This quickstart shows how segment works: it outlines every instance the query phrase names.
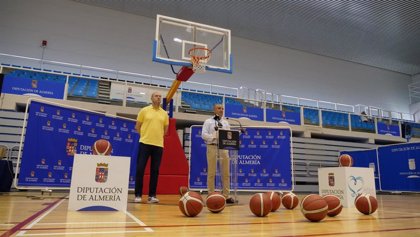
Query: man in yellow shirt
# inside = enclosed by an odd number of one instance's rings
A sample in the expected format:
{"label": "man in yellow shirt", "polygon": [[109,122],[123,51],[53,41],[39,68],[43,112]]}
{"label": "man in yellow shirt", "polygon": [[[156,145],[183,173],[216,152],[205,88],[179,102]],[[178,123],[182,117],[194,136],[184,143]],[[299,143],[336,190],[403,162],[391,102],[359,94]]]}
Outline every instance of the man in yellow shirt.
{"label": "man in yellow shirt", "polygon": [[159,169],[163,152],[164,141],[164,137],[167,133],[169,122],[168,113],[160,107],[162,98],[161,94],[158,92],[154,92],[151,97],[152,104],[141,109],[137,116],[136,129],[140,134],[140,144],[137,162],[135,188],[135,197],[134,202],[139,203],[141,200],[143,185],[144,171],[150,155],[151,158],[149,191],[148,203],[158,203],[159,201],[156,197],[156,192],[159,173]]}

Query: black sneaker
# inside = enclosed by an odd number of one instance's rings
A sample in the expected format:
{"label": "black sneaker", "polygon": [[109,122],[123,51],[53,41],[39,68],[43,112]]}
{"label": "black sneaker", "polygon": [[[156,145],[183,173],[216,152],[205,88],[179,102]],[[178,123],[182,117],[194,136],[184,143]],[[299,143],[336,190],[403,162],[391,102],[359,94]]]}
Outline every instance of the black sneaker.
{"label": "black sneaker", "polygon": [[226,201],[227,204],[231,204],[235,203],[235,200],[231,197],[229,198],[227,198]]}

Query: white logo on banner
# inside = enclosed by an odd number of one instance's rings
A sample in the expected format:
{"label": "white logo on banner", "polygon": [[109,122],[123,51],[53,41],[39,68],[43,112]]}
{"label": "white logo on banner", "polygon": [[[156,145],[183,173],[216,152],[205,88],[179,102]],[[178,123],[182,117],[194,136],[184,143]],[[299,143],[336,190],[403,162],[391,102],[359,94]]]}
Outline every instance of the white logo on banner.
{"label": "white logo on banner", "polygon": [[353,176],[349,176],[348,181],[348,187],[351,192],[351,196],[354,197],[355,197],[360,193],[362,192],[364,186],[364,182],[363,178],[359,176],[357,177]]}

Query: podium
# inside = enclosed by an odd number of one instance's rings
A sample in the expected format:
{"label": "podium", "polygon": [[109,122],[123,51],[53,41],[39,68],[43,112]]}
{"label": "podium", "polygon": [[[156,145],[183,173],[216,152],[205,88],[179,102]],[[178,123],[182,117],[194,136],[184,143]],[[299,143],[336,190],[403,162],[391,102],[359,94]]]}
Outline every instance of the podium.
{"label": "podium", "polygon": [[337,167],[333,168],[318,168],[319,193],[321,196],[326,195],[335,195],[339,197],[344,207],[354,207],[354,201],[357,195],[361,193],[369,194],[376,197],[375,181],[374,176],[374,170],[371,168],[347,167]]}
{"label": "podium", "polygon": [[238,183],[238,152],[240,147],[239,143],[240,137],[239,139],[240,131],[235,130],[218,129],[217,134],[217,153],[216,176],[216,187],[217,189],[221,188],[222,174],[221,166],[222,158],[220,154],[222,152],[229,152],[229,164],[230,170],[229,174],[230,180],[230,190],[234,189],[233,190],[233,195],[236,204],[238,201],[237,197]]}

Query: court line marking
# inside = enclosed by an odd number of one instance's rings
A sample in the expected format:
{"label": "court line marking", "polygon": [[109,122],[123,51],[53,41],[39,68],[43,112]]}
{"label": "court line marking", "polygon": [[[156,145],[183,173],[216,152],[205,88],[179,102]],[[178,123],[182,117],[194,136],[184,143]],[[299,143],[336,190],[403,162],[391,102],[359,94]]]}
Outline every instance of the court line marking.
{"label": "court line marking", "polygon": [[79,225],[96,224],[131,224],[138,223],[133,221],[134,222],[65,222],[59,223],[55,222],[51,223],[38,223],[38,225],[70,225]]}
{"label": "court line marking", "polygon": [[[56,203],[52,206],[49,206],[47,210],[30,224],[25,228],[25,230],[19,232],[16,236],[24,236],[39,235],[43,235],[41,234],[26,234],[27,231],[31,230],[33,226],[37,224],[41,224],[42,223],[37,223],[40,221],[65,201],[67,199],[61,199],[60,201]],[[134,223],[136,223],[140,226],[145,227],[144,230],[134,231],[120,231],[114,232],[116,231],[102,232],[78,232],[72,233],[70,234],[77,235],[78,233],[87,234],[104,234],[108,233],[112,234],[130,232],[154,232],[152,228],[148,227],[146,227],[147,225],[143,222],[134,216],[134,215],[127,211],[123,212],[132,219],[134,220]],[[69,234],[66,232],[62,233],[54,233],[54,235],[61,234]],[[50,235],[52,234],[46,233],[43,234],[46,235]],[[119,222],[117,223],[121,223],[123,222]]]}
{"label": "court line marking", "polygon": [[10,229],[3,233],[0,237],[7,237],[12,235],[18,231],[27,224],[29,223],[37,217],[49,209],[61,200],[63,200],[64,197],[61,198],[57,200],[52,203],[48,204],[47,207],[46,207],[41,210],[37,212],[31,216],[20,222],[19,222],[14,226]]}
{"label": "court line marking", "polygon": [[[126,214],[127,215],[131,218],[138,224],[141,226],[147,226],[146,224],[134,216],[134,215],[127,211],[124,211]],[[152,228],[148,227],[147,227],[144,229],[148,232],[154,232]]]}
{"label": "court line marking", "polygon": [[[262,223],[246,222],[240,222],[238,223],[223,223],[201,224],[193,224],[187,225],[183,224],[163,225],[151,225],[146,228],[170,228],[183,227],[181,228],[190,227],[199,227],[222,226],[229,226],[252,225],[259,225]],[[324,223],[331,222],[337,222],[356,221],[354,220],[361,221],[370,221],[372,218],[365,218],[361,219],[360,218],[356,219],[345,219],[329,220],[325,220]],[[269,222],[263,223],[267,225],[273,224],[277,224],[306,223],[308,220],[301,220],[297,221],[279,221]],[[61,229],[66,230],[73,229],[86,229],[91,227],[69,228],[64,227],[62,228],[35,228],[31,230],[51,230],[49,231]],[[375,217],[375,219],[381,220],[404,219],[416,219],[419,217],[405,216],[399,217],[381,218]],[[138,228],[140,227],[145,228],[144,223],[139,220],[144,225],[140,226],[107,226],[101,228]]]}
{"label": "court line marking", "polygon": [[129,231],[123,230],[125,231],[114,231],[96,232],[64,232],[50,233],[52,232],[45,233],[27,234],[24,235],[27,236],[40,236],[57,235],[84,235],[91,234],[89,235],[100,234],[116,234],[131,233],[148,232],[150,231],[143,230],[133,231]]}
{"label": "court line marking", "polygon": [[[61,203],[62,203],[67,199],[61,199],[60,201],[48,209],[41,215],[25,228],[27,229],[31,229],[32,227],[40,221],[46,216],[53,210],[58,207]],[[26,230],[25,231],[21,231],[15,236],[23,236],[26,232]]]}
{"label": "court line marking", "polygon": [[327,236],[334,235],[332,236],[345,235],[350,235],[368,233],[374,233],[389,232],[404,231],[419,230],[420,228],[403,228],[399,229],[385,229],[373,230],[359,231],[343,232],[325,233],[315,234],[311,234],[291,235],[278,235],[275,237],[310,237],[323,236]]}

